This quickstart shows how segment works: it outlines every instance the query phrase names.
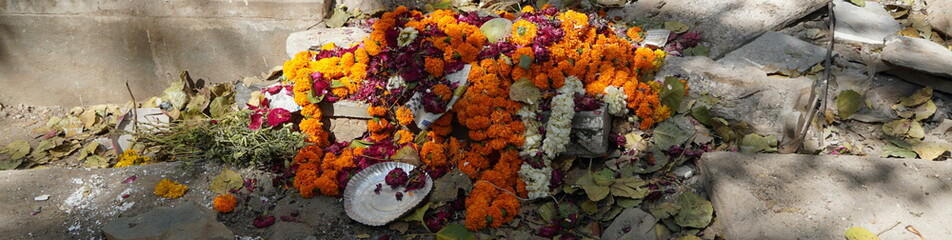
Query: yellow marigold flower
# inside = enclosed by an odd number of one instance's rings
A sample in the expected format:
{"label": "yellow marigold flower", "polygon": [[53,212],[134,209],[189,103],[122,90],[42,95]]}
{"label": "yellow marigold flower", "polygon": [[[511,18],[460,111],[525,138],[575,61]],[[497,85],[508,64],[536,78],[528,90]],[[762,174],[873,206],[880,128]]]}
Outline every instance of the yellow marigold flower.
{"label": "yellow marigold flower", "polygon": [[119,155],[118,159],[119,159],[117,163],[113,166],[115,168],[132,166],[137,165],[141,165],[148,164],[152,160],[146,156],[141,156],[137,154],[134,150],[130,149]]}
{"label": "yellow marigold flower", "polygon": [[522,45],[524,46],[530,44],[537,34],[537,27],[534,23],[524,20],[519,20],[513,24],[512,28],[511,37],[511,43],[518,45]]}
{"label": "yellow marigold flower", "polygon": [[159,183],[155,186],[154,193],[159,196],[170,199],[174,199],[183,196],[188,189],[188,187],[182,184],[163,178]]}

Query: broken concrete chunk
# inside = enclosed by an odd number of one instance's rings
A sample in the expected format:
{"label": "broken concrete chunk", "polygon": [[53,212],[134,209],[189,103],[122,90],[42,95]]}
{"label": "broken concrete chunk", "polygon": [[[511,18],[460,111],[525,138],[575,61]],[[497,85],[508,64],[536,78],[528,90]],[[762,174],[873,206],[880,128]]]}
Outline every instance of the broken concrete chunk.
{"label": "broken concrete chunk", "polygon": [[601,157],[607,154],[609,145],[609,136],[611,128],[611,117],[607,110],[607,106],[603,105],[602,107],[594,111],[586,111],[576,112],[572,122],[572,128],[570,136],[570,142],[566,148],[564,155],[592,158]]}
{"label": "broken concrete chunk", "polygon": [[836,27],[834,35],[836,39],[875,44],[883,44],[884,39],[889,35],[897,32],[901,30],[901,26],[885,9],[881,4],[867,0],[865,7],[861,7],[843,0],[836,0],[834,3],[834,12],[836,19]]}
{"label": "broken concrete chunk", "polygon": [[743,122],[749,124],[758,134],[781,136],[785,116],[790,116],[790,113],[799,111],[797,108],[799,100],[809,97],[809,89],[813,81],[806,77],[790,78],[777,78],[766,76],[765,72],[753,67],[743,67],[735,68],[719,64],[706,57],[684,57],[680,58],[668,58],[657,75],[659,79],[669,76],[679,75],[691,81],[690,93],[701,95],[708,95],[720,103],[709,109],[710,116],[723,118],[733,122]]}
{"label": "broken concrete chunk", "polygon": [[161,207],[134,217],[123,217],[112,220],[103,227],[103,232],[107,239],[233,239],[235,235],[223,224],[217,221],[215,214],[193,202],[189,201],[173,207]]}
{"label": "broken concrete chunk", "polygon": [[912,38],[901,36],[896,36],[888,39],[881,55],[884,61],[897,65],[910,68],[944,77],[952,77],[952,50],[926,39]]}
{"label": "broken concrete chunk", "polygon": [[928,1],[928,4],[926,8],[927,15],[928,17],[926,19],[932,26],[934,30],[945,33],[947,35],[952,35],[952,1],[933,0],[935,1]]}
{"label": "broken concrete chunk", "polygon": [[718,63],[734,67],[751,66],[763,69],[766,68],[774,68],[778,70],[794,70],[801,72],[808,70],[816,64],[823,60],[826,53],[826,49],[801,40],[792,36],[772,31],[765,33],[750,43],[736,50],[729,53],[717,61]]}
{"label": "broken concrete chunk", "polygon": [[339,47],[346,47],[358,43],[370,34],[359,28],[353,27],[344,27],[342,28],[320,28],[291,33],[287,39],[286,46],[286,50],[289,58],[293,58],[298,53],[313,48],[319,48],[328,43],[334,43]]}

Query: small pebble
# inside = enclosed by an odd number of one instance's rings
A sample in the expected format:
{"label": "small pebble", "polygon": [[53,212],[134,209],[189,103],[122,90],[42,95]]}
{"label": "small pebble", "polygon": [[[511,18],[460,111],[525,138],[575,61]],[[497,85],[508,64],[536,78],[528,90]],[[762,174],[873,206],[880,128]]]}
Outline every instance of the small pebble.
{"label": "small pebble", "polygon": [[45,195],[41,195],[34,198],[35,201],[45,201],[49,199],[50,195],[46,194]]}

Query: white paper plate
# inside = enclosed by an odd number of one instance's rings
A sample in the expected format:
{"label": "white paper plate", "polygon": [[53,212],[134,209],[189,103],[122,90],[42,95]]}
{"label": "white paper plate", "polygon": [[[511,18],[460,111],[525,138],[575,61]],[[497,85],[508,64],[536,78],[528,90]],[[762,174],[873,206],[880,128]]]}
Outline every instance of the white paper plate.
{"label": "white paper plate", "polygon": [[[398,201],[395,196],[396,192],[403,192],[404,188],[392,189],[385,181],[386,175],[395,168],[402,168],[405,172],[409,173],[416,167],[410,164],[395,162],[383,162],[371,166],[361,171],[350,180],[345,189],[343,196],[345,210],[349,217],[364,224],[372,226],[382,226],[398,218],[405,213],[417,206],[431,190],[433,183],[430,177],[426,174],[426,182],[423,188],[403,193],[402,200]],[[374,192],[378,183],[382,185],[379,195]]]}

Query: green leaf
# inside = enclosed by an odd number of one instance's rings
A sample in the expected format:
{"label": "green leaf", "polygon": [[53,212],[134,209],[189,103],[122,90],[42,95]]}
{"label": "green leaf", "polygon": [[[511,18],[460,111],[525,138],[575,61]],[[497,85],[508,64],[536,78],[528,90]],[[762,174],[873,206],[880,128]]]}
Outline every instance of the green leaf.
{"label": "green leaf", "polygon": [[25,156],[30,153],[30,146],[28,142],[24,140],[20,140],[9,143],[2,151],[12,156],[5,159],[0,159],[0,170],[6,170],[13,169],[20,165],[23,161]]}
{"label": "green leaf", "polygon": [[458,224],[449,224],[442,229],[436,233],[436,240],[477,240],[476,236],[462,225]]}
{"label": "green leaf", "polygon": [[608,186],[603,186],[596,184],[594,176],[591,172],[586,171],[586,173],[575,183],[578,185],[585,191],[589,199],[593,201],[599,201],[603,199],[609,195],[610,189]]}
{"label": "green leaf", "polygon": [[739,147],[742,153],[753,153],[762,151],[769,152],[773,152],[778,151],[776,147],[778,143],[776,136],[767,136],[765,137],[758,134],[747,134],[742,140]]}
{"label": "green leaf", "polygon": [[864,228],[860,227],[851,227],[845,231],[844,235],[847,240],[879,240],[879,239],[875,234]]}
{"label": "green leaf", "polygon": [[899,137],[904,137],[910,129],[912,121],[905,119],[900,119],[898,120],[892,121],[884,124],[882,127],[883,133],[890,136]]}
{"label": "green leaf", "polygon": [[644,199],[638,199],[622,198],[620,199],[616,199],[616,205],[623,208],[632,208],[636,207],[642,203]]}
{"label": "green leaf", "polygon": [[683,227],[704,228],[710,223],[713,217],[713,208],[711,202],[708,201],[696,194],[688,191],[678,197],[677,204],[680,209],[679,213],[675,216],[674,220],[678,225]]}
{"label": "green leaf", "polygon": [[518,63],[520,68],[527,70],[530,68],[532,61],[533,63],[533,58],[527,55],[520,55],[519,63]]}
{"label": "green leaf", "polygon": [[15,160],[20,159],[24,157],[30,153],[31,147],[29,143],[25,140],[17,140],[9,143],[3,151],[11,156],[11,158]]}
{"label": "green leaf", "polygon": [[487,21],[480,27],[480,30],[490,43],[494,43],[500,40],[505,38],[511,31],[513,23],[509,20],[505,18],[495,18]]}
{"label": "green leaf", "polygon": [[330,28],[337,28],[342,27],[351,16],[350,14],[345,11],[340,7],[336,7],[333,11],[331,15],[324,21],[326,25]]}
{"label": "green leaf", "polygon": [[711,126],[711,119],[710,115],[709,110],[706,106],[699,106],[691,110],[691,115],[694,119],[703,124],[707,126]]}
{"label": "green leaf", "polygon": [[670,202],[661,202],[660,204],[656,204],[651,206],[648,210],[654,217],[658,219],[662,219],[674,216],[678,213],[680,209],[678,205]]}
{"label": "green leaf", "polygon": [[860,7],[865,7],[866,3],[865,5],[865,0],[850,0],[851,3]]}
{"label": "green leaf", "polygon": [[211,103],[209,109],[212,118],[219,118],[225,115],[231,107],[234,100],[231,96],[233,94],[229,93],[228,94],[221,96],[215,98]]}
{"label": "green leaf", "polygon": [[608,186],[612,184],[615,180],[615,172],[610,169],[605,168],[600,171],[597,172],[593,174],[594,181],[597,185],[602,186]]}
{"label": "green leaf", "polygon": [[655,144],[658,149],[664,150],[668,150],[673,146],[681,144],[689,138],[686,133],[677,126],[677,124],[670,121],[665,121],[658,125],[656,129],[654,129],[653,133]]}
{"label": "green leaf", "polygon": [[680,79],[673,77],[666,77],[659,97],[662,104],[669,107],[673,111],[678,111],[682,102],[685,90],[685,86],[683,82],[680,81]]}
{"label": "green leaf", "polygon": [[647,185],[646,181],[639,179],[635,177],[626,177],[617,179],[611,187],[611,194],[614,196],[625,197],[635,199],[641,199],[648,196],[649,190],[643,186]]}
{"label": "green leaf", "polygon": [[597,203],[593,201],[587,200],[588,201],[583,201],[580,205],[580,210],[581,208],[582,212],[588,215],[593,215],[598,212],[598,205]]}
{"label": "green leaf", "polygon": [[684,53],[690,56],[707,56],[709,55],[709,51],[708,47],[700,46],[701,45],[689,48],[683,50],[683,54]]}
{"label": "green leaf", "polygon": [[925,137],[925,133],[921,123],[918,121],[911,121],[909,129],[909,131],[905,134],[909,137],[915,139],[921,139]]}
{"label": "green leaf", "polygon": [[92,155],[87,157],[84,163],[84,166],[88,168],[105,168],[109,166],[109,161],[105,157],[98,155]]}
{"label": "green leaf", "polygon": [[360,140],[353,140],[349,146],[355,148],[366,148],[374,144],[371,142]]}
{"label": "green leaf", "polygon": [[837,99],[837,104],[838,114],[841,119],[848,119],[852,115],[858,111],[863,102],[862,96],[857,92],[853,90],[845,90],[841,91]]}
{"label": "green leaf", "polygon": [[664,23],[664,29],[680,34],[685,32],[690,29],[689,28],[688,26],[682,23],[674,21],[669,21]]}
{"label": "green leaf", "polygon": [[554,202],[548,202],[542,205],[536,210],[540,217],[547,222],[551,222],[553,218],[554,219],[559,216],[558,210]]}
{"label": "green leaf", "polygon": [[93,141],[88,144],[81,149],[79,153],[78,160],[83,160],[88,157],[96,154],[96,150],[97,151],[99,146],[99,142]]}
{"label": "green leaf", "polygon": [[321,102],[324,99],[325,95],[315,96],[316,94],[313,90],[312,88],[310,91],[309,89],[306,95],[305,95],[309,103],[313,104],[317,104]]}
{"label": "green leaf", "polygon": [[347,85],[343,84],[340,80],[332,80],[330,83],[330,88],[335,88],[344,87]]}
{"label": "green leaf", "polygon": [[230,191],[240,189],[243,185],[244,180],[239,173],[225,167],[221,172],[216,178],[212,180],[209,186],[209,190],[218,194],[226,194]]}
{"label": "green leaf", "polygon": [[[425,214],[430,208],[432,203],[430,202],[429,202],[416,209],[410,214],[407,215],[402,218],[403,221],[414,222],[412,221],[422,222]],[[426,226],[426,224],[423,225]]]}
{"label": "green leaf", "polygon": [[[169,87],[163,91],[163,99],[170,102],[173,105],[174,109],[182,109],[186,104],[188,100],[188,96],[184,93],[184,82],[180,81],[171,83]],[[183,72],[184,76],[188,73]]]}
{"label": "green leaf", "polygon": [[933,92],[932,87],[926,87],[917,91],[911,95],[907,97],[900,98],[900,105],[907,107],[911,107],[919,105],[925,103],[932,98]]}
{"label": "green leaf", "polygon": [[510,99],[530,104],[534,103],[538,103],[542,97],[542,94],[540,90],[532,81],[527,78],[521,78],[511,85],[509,93]]}
{"label": "green leaf", "polygon": [[924,104],[918,106],[913,110],[914,114],[914,120],[922,120],[926,119],[930,117],[937,111],[937,107],[931,99]]}
{"label": "green leaf", "polygon": [[902,148],[893,146],[885,146],[882,153],[881,157],[889,157],[891,156],[903,158],[914,158],[917,156],[916,152],[911,151],[907,149]]}
{"label": "green leaf", "polygon": [[952,148],[952,144],[945,144],[929,141],[931,142],[922,142],[913,146],[912,149],[920,158],[930,160],[935,160],[947,151]]}

